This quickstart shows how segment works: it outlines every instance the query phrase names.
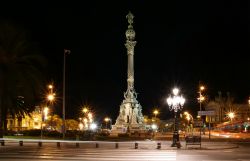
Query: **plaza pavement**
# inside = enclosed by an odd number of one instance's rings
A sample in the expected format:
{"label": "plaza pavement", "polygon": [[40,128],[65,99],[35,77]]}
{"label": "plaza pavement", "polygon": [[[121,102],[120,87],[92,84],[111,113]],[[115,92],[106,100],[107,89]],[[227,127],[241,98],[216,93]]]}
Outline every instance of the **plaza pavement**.
{"label": "plaza pavement", "polygon": [[[115,142],[107,141],[77,141],[57,140],[53,140],[21,139],[0,139],[3,140],[6,147],[7,145],[18,146],[32,145],[37,146],[46,146],[44,145],[48,144],[51,146],[60,147],[64,145],[66,145],[72,147],[96,148],[104,147],[112,149],[112,148],[116,149],[120,148],[141,149],[156,149],[171,150],[175,150],[178,148],[176,147],[171,147],[172,141],[156,140],[134,141]],[[238,148],[238,147],[237,143],[217,141],[207,140],[201,142],[201,147],[200,149],[200,145],[187,145],[186,147],[186,142],[184,141],[180,141],[182,147],[178,150],[189,150],[193,149],[212,150],[227,149]]]}

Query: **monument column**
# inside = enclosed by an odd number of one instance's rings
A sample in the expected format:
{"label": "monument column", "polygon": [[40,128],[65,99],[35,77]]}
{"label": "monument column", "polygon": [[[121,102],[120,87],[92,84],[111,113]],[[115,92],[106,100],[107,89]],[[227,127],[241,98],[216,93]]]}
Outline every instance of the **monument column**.
{"label": "monument column", "polygon": [[135,95],[134,84],[134,48],[136,44],[136,41],[134,41],[135,37],[135,32],[132,25],[133,23],[133,19],[134,17],[132,13],[130,11],[129,13],[126,17],[128,20],[128,24],[129,22],[128,28],[126,32],[126,37],[127,39],[125,45],[127,49],[128,62],[127,79],[127,89],[125,97],[132,99]]}
{"label": "monument column", "polygon": [[112,126],[112,134],[124,133],[129,132],[144,132],[145,130],[144,119],[142,113],[142,108],[138,101],[137,100],[137,93],[135,92],[134,83],[134,48],[136,44],[135,37],[135,32],[133,28],[133,20],[134,16],[130,11],[129,13],[126,17],[128,20],[128,24],[129,22],[128,28],[126,31],[126,41],[125,46],[127,49],[127,59],[128,63],[127,70],[127,89],[125,93],[124,94],[124,100],[123,100],[121,105],[120,106],[119,116],[117,117],[115,125]]}

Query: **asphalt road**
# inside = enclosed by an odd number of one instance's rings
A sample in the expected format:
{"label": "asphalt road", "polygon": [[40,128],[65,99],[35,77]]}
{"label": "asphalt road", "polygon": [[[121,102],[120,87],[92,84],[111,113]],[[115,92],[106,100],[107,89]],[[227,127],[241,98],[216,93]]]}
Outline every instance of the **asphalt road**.
{"label": "asphalt road", "polygon": [[23,146],[18,146],[20,145],[16,142],[12,143],[8,143],[4,146],[0,146],[0,160],[3,161],[27,161],[25,160],[33,161],[37,160],[42,161],[58,161],[56,160],[64,161],[68,160],[75,161],[81,160],[88,161],[165,161],[169,160],[184,161],[250,161],[250,143],[238,143],[239,147],[237,148],[220,148],[212,150],[195,148],[187,149],[183,147],[181,149],[171,148],[169,147],[171,143],[169,142],[162,142],[162,149],[156,149],[156,145],[155,142],[143,142],[139,143],[138,149],[135,149],[134,143],[130,142],[123,143],[119,143],[119,148],[115,148],[115,143],[100,143],[97,149],[95,143],[81,143],[80,147],[76,147],[76,143],[62,143],[58,148],[56,143],[44,143],[40,148],[37,143],[28,143],[24,142]]}

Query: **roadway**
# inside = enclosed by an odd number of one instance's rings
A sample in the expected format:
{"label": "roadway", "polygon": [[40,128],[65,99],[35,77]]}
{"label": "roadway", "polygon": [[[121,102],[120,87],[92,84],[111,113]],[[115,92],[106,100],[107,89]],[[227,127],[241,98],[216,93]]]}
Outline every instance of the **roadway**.
{"label": "roadway", "polygon": [[[184,146],[180,149],[170,147],[171,142],[162,142],[162,146],[161,149],[156,149],[156,145],[154,141],[146,141],[144,142],[139,142],[138,149],[135,149],[134,142],[127,142],[119,143],[119,148],[115,148],[115,144],[106,142],[99,142],[98,148],[96,148],[96,144],[93,142],[80,143],[80,147],[76,147],[76,144],[68,142],[62,143],[60,147],[56,147],[56,143],[43,143],[42,147],[39,147],[37,143],[32,142],[28,143],[24,142],[23,146],[19,146],[17,142],[8,143],[8,141],[4,146],[0,146],[0,161],[27,161],[25,160],[33,161],[67,161],[65,160],[78,161],[82,160],[87,161],[165,161],[169,160],[184,161],[241,161],[250,161],[250,143],[237,143],[239,148],[227,148],[227,146],[221,146],[221,148],[209,149],[190,148],[186,149]],[[228,145],[225,143],[211,143],[203,144],[203,146],[210,146],[214,144],[216,148],[218,144],[223,144]]]}

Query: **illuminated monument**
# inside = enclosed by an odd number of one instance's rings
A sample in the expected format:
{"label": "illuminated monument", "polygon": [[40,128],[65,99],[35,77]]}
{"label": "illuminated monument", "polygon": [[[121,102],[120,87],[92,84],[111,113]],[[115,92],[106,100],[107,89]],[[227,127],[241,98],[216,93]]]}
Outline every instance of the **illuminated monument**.
{"label": "illuminated monument", "polygon": [[130,11],[129,13],[126,17],[128,20],[128,24],[129,22],[128,28],[126,31],[126,41],[125,45],[127,49],[128,62],[127,79],[127,90],[124,94],[124,99],[121,105],[120,106],[119,116],[117,117],[115,125],[112,126],[112,134],[116,133],[116,134],[120,133],[133,132],[138,131],[136,132],[141,132],[145,130],[145,126],[143,122],[144,120],[142,113],[142,108],[138,101],[137,100],[137,93],[135,92],[134,85],[134,48],[136,44],[136,41],[134,41],[135,37],[135,32],[132,25],[134,16]]}

